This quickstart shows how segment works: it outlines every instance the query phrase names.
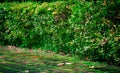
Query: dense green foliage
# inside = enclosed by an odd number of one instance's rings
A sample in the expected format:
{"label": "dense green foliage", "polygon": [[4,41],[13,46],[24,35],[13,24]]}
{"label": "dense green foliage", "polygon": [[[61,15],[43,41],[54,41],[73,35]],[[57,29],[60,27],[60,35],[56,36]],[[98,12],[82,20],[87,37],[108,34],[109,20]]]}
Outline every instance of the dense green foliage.
{"label": "dense green foliage", "polygon": [[117,1],[106,1],[105,3],[105,0],[97,1],[96,4],[92,1],[85,1],[87,2],[81,1],[74,1],[70,0],[72,1],[60,1],[48,3],[44,2],[44,3],[29,2],[21,3],[6,3],[0,4],[0,35],[0,44],[8,45],[6,44],[12,45],[31,48],[35,47],[39,47],[43,49],[50,50],[57,52],[64,52],[65,54],[76,55],[87,60],[101,61],[105,61],[109,63],[120,64],[120,52],[119,54],[120,48],[120,27],[119,23],[120,19],[120,13],[119,15],[120,9],[120,5],[119,0]]}
{"label": "dense green foliage", "polygon": [[58,1],[62,1],[60,0],[0,0],[0,3],[7,2],[25,2],[30,1],[30,2],[34,1],[41,2],[47,2]]}

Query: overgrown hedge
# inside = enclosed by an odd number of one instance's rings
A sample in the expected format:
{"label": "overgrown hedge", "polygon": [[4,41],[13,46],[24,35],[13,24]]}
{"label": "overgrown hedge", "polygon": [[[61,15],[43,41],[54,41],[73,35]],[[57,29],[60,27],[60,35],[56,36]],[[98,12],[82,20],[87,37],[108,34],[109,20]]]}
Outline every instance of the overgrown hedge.
{"label": "overgrown hedge", "polygon": [[[108,6],[103,5],[101,1],[94,5],[94,3],[92,2],[85,2],[81,1],[81,2],[70,0],[72,1],[59,1],[52,3],[45,3],[47,2],[41,3],[32,2],[18,3],[6,3],[0,4],[0,35],[0,44],[7,45],[21,46],[22,47],[32,48],[36,47],[57,52],[63,52],[66,54],[74,55],[78,56],[83,59],[89,60],[100,61],[106,61],[106,62],[119,65],[120,63],[120,52],[119,54],[120,48],[120,35],[119,22],[113,21],[112,21],[114,18],[111,20],[112,16],[107,13],[114,11],[108,8]],[[116,17],[118,17],[119,14],[112,17],[118,16]],[[120,3],[116,4],[119,5],[119,4]],[[114,5],[113,8],[115,7]]]}
{"label": "overgrown hedge", "polygon": [[37,2],[52,2],[59,1],[63,1],[61,0],[0,0],[0,3],[7,2],[29,2],[27,1],[34,2],[32,1]]}

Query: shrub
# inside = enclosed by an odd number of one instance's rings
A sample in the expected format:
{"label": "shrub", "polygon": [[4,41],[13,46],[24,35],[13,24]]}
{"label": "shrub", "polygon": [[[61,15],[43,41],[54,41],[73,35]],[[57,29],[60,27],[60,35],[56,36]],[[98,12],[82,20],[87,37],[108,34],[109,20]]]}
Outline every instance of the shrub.
{"label": "shrub", "polygon": [[[3,2],[27,2],[27,1],[31,1],[31,2],[37,1],[37,2],[54,2],[54,1],[58,1],[58,0],[1,0],[0,3],[3,3]],[[60,1],[60,0],[59,1]]]}
{"label": "shrub", "polygon": [[[9,3],[1,4],[1,8],[0,10],[2,10],[1,15],[1,22],[3,26],[5,27],[0,30],[4,29],[4,31],[2,31],[1,40],[4,39],[4,43],[7,44],[13,45],[30,48],[39,47],[46,50],[51,50],[57,52],[63,52],[66,54],[78,56],[83,59],[97,61],[105,61],[109,63],[120,64],[120,54],[118,53],[120,50],[119,46],[120,48],[119,42],[120,44],[119,27],[119,22],[113,22],[110,17],[116,17],[116,15],[111,16],[107,15],[111,10],[109,9],[110,3],[108,6],[104,6],[103,1],[97,1],[95,5],[94,2],[88,1],[90,2],[78,1],[69,0],[71,1],[60,1],[48,3],[47,2],[41,3],[31,2],[17,3],[13,3],[13,4]],[[117,7],[116,4],[113,8]],[[5,19],[5,20],[2,19],[6,18]]]}
{"label": "shrub", "polygon": [[0,44],[4,44],[4,36],[5,28],[4,24],[6,19],[7,12],[2,6],[1,4],[0,9],[0,41],[1,39]]}

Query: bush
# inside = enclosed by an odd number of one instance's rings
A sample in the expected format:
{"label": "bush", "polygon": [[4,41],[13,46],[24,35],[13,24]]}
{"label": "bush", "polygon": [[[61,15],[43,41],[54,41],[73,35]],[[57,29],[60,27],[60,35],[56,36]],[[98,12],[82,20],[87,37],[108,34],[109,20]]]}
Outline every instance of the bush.
{"label": "bush", "polygon": [[35,2],[50,2],[61,1],[59,0],[1,0],[0,3],[7,2],[27,2],[28,1],[33,2],[37,1]]}
{"label": "bush", "polygon": [[[119,22],[115,23],[111,20],[111,17],[115,17],[116,15],[115,16],[111,16],[107,15],[111,10],[109,9],[110,3],[108,6],[104,6],[103,1],[99,1],[95,2],[98,4],[94,4],[94,2],[88,1],[90,2],[78,1],[74,1],[70,0],[72,1],[59,1],[51,3],[45,3],[47,2],[41,3],[32,2],[18,3],[12,3],[1,4],[2,11],[1,14],[1,22],[3,26],[5,27],[0,30],[4,29],[4,31],[2,31],[3,36],[2,34],[0,37],[4,39],[4,43],[7,44],[24,47],[30,48],[39,47],[46,50],[51,50],[57,52],[63,52],[66,54],[78,56],[83,59],[97,61],[105,61],[109,63],[120,64],[120,56],[119,52],[120,50],[119,46],[120,48],[119,42],[120,44],[119,27]],[[113,8],[117,7],[116,4]],[[5,19],[5,20],[2,19],[6,18]]]}
{"label": "bush", "polygon": [[6,18],[7,12],[1,5],[0,8],[0,41],[1,39],[0,44],[4,44],[4,35],[5,29],[4,25]]}

